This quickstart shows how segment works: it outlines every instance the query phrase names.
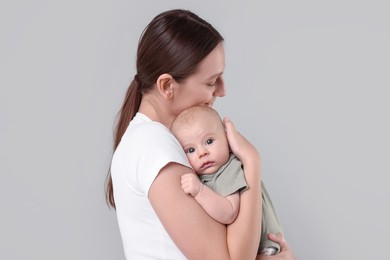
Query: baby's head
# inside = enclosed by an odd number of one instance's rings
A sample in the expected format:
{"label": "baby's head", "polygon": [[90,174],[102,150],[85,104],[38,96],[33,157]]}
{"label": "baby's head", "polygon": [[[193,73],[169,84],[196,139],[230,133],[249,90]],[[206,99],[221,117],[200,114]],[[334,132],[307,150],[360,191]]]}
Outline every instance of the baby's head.
{"label": "baby's head", "polygon": [[228,161],[230,152],[229,145],[227,139],[224,125],[218,113],[212,108],[205,106],[195,106],[187,109],[180,113],[171,124],[171,130],[181,144],[192,166],[197,174],[210,174],[215,172],[224,164]]}

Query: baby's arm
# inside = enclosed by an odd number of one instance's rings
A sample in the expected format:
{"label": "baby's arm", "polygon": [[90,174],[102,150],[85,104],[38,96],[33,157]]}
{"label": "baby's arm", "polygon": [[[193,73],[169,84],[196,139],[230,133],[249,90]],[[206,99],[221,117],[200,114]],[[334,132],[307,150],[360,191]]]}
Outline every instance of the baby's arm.
{"label": "baby's arm", "polygon": [[224,197],[218,194],[200,182],[199,178],[195,174],[189,173],[183,175],[181,180],[181,184],[183,189],[187,194],[191,194],[195,199],[210,216],[219,222],[225,224],[229,224],[233,222],[236,218],[238,214],[239,210],[240,196],[238,191],[228,196]]}

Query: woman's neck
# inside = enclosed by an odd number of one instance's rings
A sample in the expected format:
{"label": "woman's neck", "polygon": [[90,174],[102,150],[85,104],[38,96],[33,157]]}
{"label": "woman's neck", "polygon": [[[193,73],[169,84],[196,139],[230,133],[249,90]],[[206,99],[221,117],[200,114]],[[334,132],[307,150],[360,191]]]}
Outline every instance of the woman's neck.
{"label": "woman's neck", "polygon": [[153,121],[159,122],[160,123],[164,125],[168,128],[170,128],[170,126],[174,118],[174,116],[170,114],[168,109],[166,109],[166,104],[163,104],[151,96],[146,94],[142,98],[140,106],[139,111],[147,116]]}

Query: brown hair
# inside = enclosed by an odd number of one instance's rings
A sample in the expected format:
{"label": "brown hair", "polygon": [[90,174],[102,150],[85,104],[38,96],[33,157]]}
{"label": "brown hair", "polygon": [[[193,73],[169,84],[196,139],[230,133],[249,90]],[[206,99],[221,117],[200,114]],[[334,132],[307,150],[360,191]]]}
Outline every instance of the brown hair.
{"label": "brown hair", "polygon": [[[196,72],[200,63],[219,43],[223,41],[223,38],[213,26],[190,11],[186,10],[175,9],[164,12],[156,16],[145,29],[142,34],[138,45],[136,65],[137,72],[128,89],[122,106],[118,114],[118,121],[115,129],[114,142],[114,152],[117,147],[129,123],[138,111],[142,98],[142,94],[147,92],[154,87],[155,83],[160,75],[167,73],[171,75],[176,81],[180,82]],[[115,208],[115,204],[113,192],[113,185],[110,170],[106,182],[106,199],[109,206]]]}

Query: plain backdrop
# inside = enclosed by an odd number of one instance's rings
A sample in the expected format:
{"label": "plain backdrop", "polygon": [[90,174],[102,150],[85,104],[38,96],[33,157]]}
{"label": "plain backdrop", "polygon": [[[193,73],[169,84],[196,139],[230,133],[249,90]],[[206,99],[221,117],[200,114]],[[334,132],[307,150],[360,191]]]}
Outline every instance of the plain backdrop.
{"label": "plain backdrop", "polygon": [[390,115],[390,21],[388,1],[350,1],[346,0],[314,1],[305,0],[254,1],[123,1],[115,0],[99,1],[0,0],[0,161],[1,183],[0,259],[69,260],[124,260],[123,249],[114,211],[108,209],[104,199],[104,183],[111,159],[114,122],[128,85],[135,74],[135,54],[139,36],[149,21],[160,12],[174,8],[190,9],[214,25],[225,36],[227,96],[216,103],[216,110],[233,120],[240,132],[253,142],[261,153],[263,164],[263,178],[273,199],[289,243],[299,260],[389,259],[390,179]]}

